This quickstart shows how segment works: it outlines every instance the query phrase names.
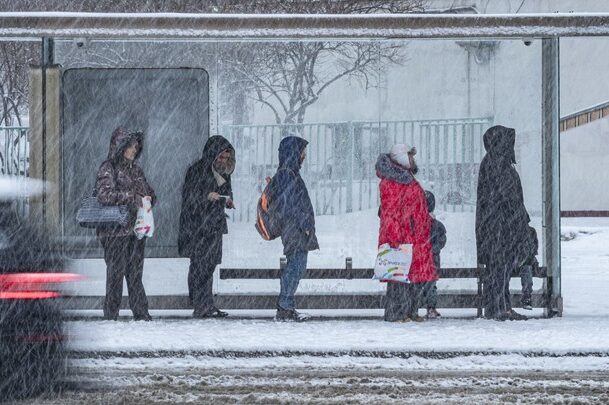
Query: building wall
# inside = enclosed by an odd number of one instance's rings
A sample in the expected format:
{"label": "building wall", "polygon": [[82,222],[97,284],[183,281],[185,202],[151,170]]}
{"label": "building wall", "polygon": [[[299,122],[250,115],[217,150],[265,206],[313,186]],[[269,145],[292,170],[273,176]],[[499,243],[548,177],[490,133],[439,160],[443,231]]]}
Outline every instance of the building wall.
{"label": "building wall", "polygon": [[609,162],[609,118],[603,118],[585,125],[570,129],[561,134],[561,211],[597,210],[604,211],[609,210],[609,187],[605,187]]}

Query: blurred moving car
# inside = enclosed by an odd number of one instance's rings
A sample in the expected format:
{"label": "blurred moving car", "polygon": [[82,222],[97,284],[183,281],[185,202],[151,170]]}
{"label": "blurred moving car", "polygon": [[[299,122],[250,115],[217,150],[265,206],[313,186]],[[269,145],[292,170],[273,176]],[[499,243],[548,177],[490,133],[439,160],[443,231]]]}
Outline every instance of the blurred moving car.
{"label": "blurred moving car", "polygon": [[25,195],[30,196],[41,193],[40,181],[0,177],[0,399],[20,398],[36,394],[52,386],[65,369],[65,359],[63,347],[64,338],[59,298],[61,294],[57,289],[62,282],[75,280],[79,276],[63,272],[66,265],[66,260],[59,250],[54,247],[52,242],[39,227],[19,216],[15,202]]}

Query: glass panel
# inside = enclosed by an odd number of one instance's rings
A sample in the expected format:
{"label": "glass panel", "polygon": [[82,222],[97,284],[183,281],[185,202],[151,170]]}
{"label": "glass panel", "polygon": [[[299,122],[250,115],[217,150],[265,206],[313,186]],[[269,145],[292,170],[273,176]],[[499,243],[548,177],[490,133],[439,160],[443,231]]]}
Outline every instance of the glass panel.
{"label": "glass panel", "polygon": [[154,209],[156,218],[155,225],[158,230],[155,236],[146,243],[153,255],[175,255],[179,215],[175,215],[176,207],[180,206],[181,198],[175,187],[175,179],[182,177],[191,161],[200,157],[200,150],[192,146],[202,144],[208,136],[208,75],[204,69],[127,69],[117,68],[97,69],[72,69],[64,71],[62,83],[63,117],[63,175],[64,237],[86,255],[92,254],[96,245],[94,230],[80,227],[75,219],[81,198],[92,193],[96,179],[97,167],[109,157],[110,136],[116,128],[122,127],[130,131],[143,131],[145,135],[141,155],[136,163],[142,167],[148,183],[153,184],[158,201]]}
{"label": "glass panel", "polygon": [[[316,229],[321,249],[309,253],[308,268],[344,268],[346,258],[352,258],[354,268],[372,268],[377,253],[379,192],[375,164],[380,153],[387,153],[396,142],[417,147],[418,182],[436,195],[436,218],[447,226],[447,246],[441,251],[442,267],[476,268],[475,212],[478,169],[485,152],[482,135],[493,125],[507,126],[516,130],[515,154],[526,207],[543,247],[541,228],[541,41],[534,41],[528,47],[519,40],[453,41],[449,40],[322,42],[310,41],[274,42],[113,42],[93,41],[81,47],[71,41],[58,41],[56,50],[57,60],[66,69],[90,66],[104,68],[174,68],[186,66],[209,72],[209,132],[224,135],[236,148],[237,166],[232,178],[236,209],[229,211],[229,233],[224,238],[222,268],[277,268],[283,250],[280,239],[269,242],[262,240],[253,227],[256,204],[267,178],[275,173],[278,161],[277,148],[283,136],[296,135],[308,140],[307,156],[301,170],[315,213]],[[149,179],[169,204],[159,219],[159,245],[169,246],[169,250],[151,248],[150,254],[169,258],[147,260],[145,277],[164,279],[163,288],[153,287],[151,294],[185,293],[188,261],[171,259],[175,254],[175,232],[171,230],[179,215],[178,195],[186,167],[199,157],[207,134],[192,127],[193,135],[173,137],[175,151],[158,137],[158,143],[149,144],[143,162],[146,171],[164,173]],[[165,134],[181,123],[202,121],[197,111],[206,109],[186,101],[179,109],[166,106],[177,98],[157,95],[160,105],[148,108],[147,130]],[[299,292],[384,291],[385,285],[371,280],[303,280]],[[277,293],[279,280],[222,281],[215,284],[218,293],[258,291]],[[440,280],[439,290],[476,289],[475,281],[450,280]],[[164,111],[179,111],[179,118],[167,124]],[[178,155],[179,159],[153,159],[155,153]],[[105,139],[97,147],[101,162],[107,143]],[[81,192],[72,193],[70,199],[86,192],[83,179]],[[515,290],[520,288],[518,280],[513,280]],[[163,167],[172,167],[170,174]]]}

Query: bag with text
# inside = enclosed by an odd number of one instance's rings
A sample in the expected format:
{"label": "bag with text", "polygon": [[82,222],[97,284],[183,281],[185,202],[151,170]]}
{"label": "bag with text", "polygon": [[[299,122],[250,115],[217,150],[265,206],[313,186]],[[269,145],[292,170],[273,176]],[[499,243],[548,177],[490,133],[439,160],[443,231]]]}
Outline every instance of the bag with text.
{"label": "bag with text", "polygon": [[412,262],[413,246],[412,244],[403,244],[396,248],[391,248],[388,244],[384,244],[379,247],[374,268],[374,275],[373,279],[384,281],[395,281],[405,283],[409,283],[408,276],[410,268]]}

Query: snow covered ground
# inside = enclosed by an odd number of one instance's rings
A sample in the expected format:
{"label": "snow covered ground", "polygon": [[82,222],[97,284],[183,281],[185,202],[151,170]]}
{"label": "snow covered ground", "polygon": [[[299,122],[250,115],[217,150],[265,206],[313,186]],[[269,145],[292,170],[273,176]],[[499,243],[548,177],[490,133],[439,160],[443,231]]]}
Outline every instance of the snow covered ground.
{"label": "snow covered ground", "polygon": [[[609,219],[564,219],[562,225],[562,253],[563,295],[565,304],[564,317],[551,319],[535,319],[524,322],[501,322],[453,318],[417,323],[398,324],[386,323],[379,319],[343,320],[338,319],[316,320],[301,324],[272,322],[272,313],[255,313],[252,319],[242,316],[222,320],[160,319],[147,323],[138,322],[78,321],[69,322],[68,328],[72,338],[69,348],[78,353],[111,352],[132,356],[138,353],[155,356],[169,355],[184,358],[188,356],[242,356],[246,353],[255,356],[333,355],[323,361],[340,362],[340,355],[404,356],[410,353],[437,353],[441,357],[454,357],[451,353],[469,355],[477,353],[517,355],[524,365],[531,363],[533,368],[539,366],[535,356],[546,355],[563,356],[555,362],[579,367],[571,356],[590,355],[598,356],[593,363],[583,362],[592,368],[609,371],[609,300],[606,293],[609,288]],[[507,357],[495,356],[500,365]],[[378,310],[363,315],[381,315]],[[432,360],[426,360],[427,367],[434,365]],[[245,315],[242,311],[232,315]]]}

